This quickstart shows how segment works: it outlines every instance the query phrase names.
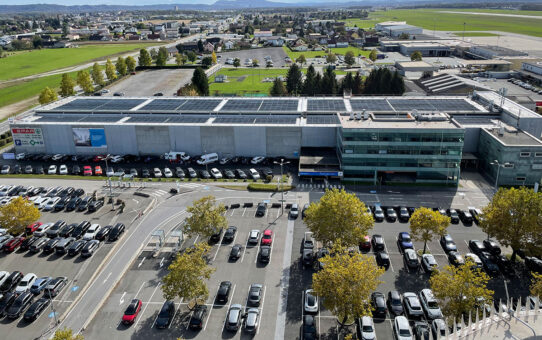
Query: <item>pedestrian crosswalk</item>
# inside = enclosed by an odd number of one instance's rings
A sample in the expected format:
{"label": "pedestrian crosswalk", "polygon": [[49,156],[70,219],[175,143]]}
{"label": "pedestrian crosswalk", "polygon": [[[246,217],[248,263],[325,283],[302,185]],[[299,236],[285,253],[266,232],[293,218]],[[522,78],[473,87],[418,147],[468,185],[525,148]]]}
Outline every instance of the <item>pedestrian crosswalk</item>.
{"label": "pedestrian crosswalk", "polygon": [[299,188],[309,190],[316,189],[314,190],[334,189],[344,189],[344,187],[340,184],[330,184],[326,185],[322,183],[300,183],[298,187]]}
{"label": "pedestrian crosswalk", "polygon": [[[188,189],[192,190],[197,189],[203,189],[208,188],[208,187],[202,184],[194,183],[181,183],[180,185],[180,189]],[[171,194],[168,191],[160,189],[156,189],[149,193],[149,194],[155,197],[163,197]],[[172,188],[177,188],[176,186],[172,186]]]}

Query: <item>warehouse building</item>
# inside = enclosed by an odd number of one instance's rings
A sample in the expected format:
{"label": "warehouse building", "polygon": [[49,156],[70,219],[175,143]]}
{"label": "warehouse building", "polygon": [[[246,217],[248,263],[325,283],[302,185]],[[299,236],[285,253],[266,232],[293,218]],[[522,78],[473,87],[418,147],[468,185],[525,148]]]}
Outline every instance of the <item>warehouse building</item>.
{"label": "warehouse building", "polygon": [[[542,117],[492,92],[476,92],[471,96],[393,97],[297,98],[220,98],[216,97],[134,98],[120,98],[70,97],[34,110],[28,115],[11,123],[16,152],[52,154],[86,155],[103,154],[161,155],[171,151],[183,151],[193,156],[217,152],[220,157],[243,156],[260,156],[300,159],[299,176],[339,177],[347,181],[457,184],[462,166],[465,162],[464,153],[469,153],[469,164],[475,164],[492,176],[488,166],[493,157],[504,163],[516,162],[518,172],[501,177],[502,184],[514,185],[524,177],[527,184],[542,176],[542,165],[537,165],[542,146],[538,138],[542,133]],[[486,140],[502,145],[489,153]],[[521,135],[521,143],[514,143],[513,134]],[[531,167],[531,172],[523,177],[526,167]],[[518,153],[518,159],[513,158],[514,153]]]}

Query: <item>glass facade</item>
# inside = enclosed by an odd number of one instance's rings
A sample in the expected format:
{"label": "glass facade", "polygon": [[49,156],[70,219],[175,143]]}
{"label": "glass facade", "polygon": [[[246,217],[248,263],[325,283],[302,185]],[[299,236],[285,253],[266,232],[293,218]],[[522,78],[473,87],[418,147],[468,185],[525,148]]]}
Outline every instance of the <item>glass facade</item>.
{"label": "glass facade", "polygon": [[395,182],[435,183],[452,184],[458,183],[464,138],[464,130],[459,128],[441,129],[353,129],[339,128],[338,139],[338,149],[345,180],[359,180],[376,183]]}

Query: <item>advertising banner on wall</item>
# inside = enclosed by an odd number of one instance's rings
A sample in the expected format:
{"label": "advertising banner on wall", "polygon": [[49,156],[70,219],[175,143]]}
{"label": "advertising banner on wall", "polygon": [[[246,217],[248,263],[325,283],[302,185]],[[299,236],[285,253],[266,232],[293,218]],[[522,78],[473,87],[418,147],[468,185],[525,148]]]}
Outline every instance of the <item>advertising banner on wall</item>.
{"label": "advertising banner on wall", "polygon": [[106,142],[105,131],[104,129],[84,128],[72,128],[75,146],[80,147],[105,147],[107,146]]}
{"label": "advertising banner on wall", "polygon": [[12,128],[11,130],[13,139],[15,146],[30,147],[44,147],[44,141],[42,132],[42,128]]}

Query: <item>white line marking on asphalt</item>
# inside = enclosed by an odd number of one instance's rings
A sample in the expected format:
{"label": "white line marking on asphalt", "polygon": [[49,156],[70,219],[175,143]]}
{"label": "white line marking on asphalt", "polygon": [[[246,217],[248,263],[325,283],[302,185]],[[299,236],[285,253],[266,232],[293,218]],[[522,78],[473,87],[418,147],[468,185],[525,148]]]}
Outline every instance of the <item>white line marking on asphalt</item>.
{"label": "white line marking on asphalt", "polygon": [[[263,316],[264,309],[265,297],[266,291],[266,287],[264,284],[263,290],[264,288],[263,294],[261,306],[260,319],[261,320]],[[256,334],[260,333],[259,332],[259,325],[256,331]]]}
{"label": "white line marking on asphalt", "polygon": [[124,302],[124,298],[126,294],[126,292],[124,292],[121,297],[120,300],[119,305],[122,305]]}
{"label": "white line marking on asphalt", "polygon": [[112,273],[111,271],[103,281],[104,285],[106,282],[112,274]]}
{"label": "white line marking on asphalt", "polygon": [[254,263],[257,263],[258,257],[259,252],[260,254],[261,241],[261,237],[259,243],[258,241],[258,246],[257,253]]}
{"label": "white line marking on asphalt", "polygon": [[223,237],[222,240],[221,239],[218,243],[217,251],[216,251],[212,261],[214,262],[216,259],[218,253],[223,241]]}
{"label": "white line marking on asphalt", "polygon": [[248,235],[247,236],[247,240],[245,244],[245,247],[243,248],[243,252],[240,263],[242,263],[246,252],[247,246],[248,248],[248,243],[250,234]]}
{"label": "white line marking on asphalt", "polygon": [[[141,315],[138,319],[137,317],[135,324],[134,322],[134,327],[136,327],[139,321],[140,320],[142,319],[142,315],[145,313],[146,309],[150,303],[148,302],[147,302],[141,313]],[[159,286],[160,286],[160,282],[155,288],[152,293],[150,299],[151,300]]]}
{"label": "white line marking on asphalt", "polygon": [[177,314],[180,309],[180,308],[182,301],[181,299],[181,301],[178,306],[178,307],[175,312],[173,317],[167,328],[169,329],[172,323],[174,322],[176,314]]}
{"label": "white line marking on asphalt", "polygon": [[[159,318],[160,313],[158,313],[152,324],[150,328],[153,329],[156,321],[157,321],[158,316]],[[163,305],[163,302],[162,303]]]}
{"label": "white line marking on asphalt", "polygon": [[209,312],[203,329],[205,332],[207,325],[207,324],[210,318],[212,311],[214,307],[214,303],[216,300],[217,295],[218,293],[218,289],[217,292],[216,291],[215,296],[213,300],[212,301],[213,303],[211,305],[211,309],[210,307]]}
{"label": "white line marking on asphalt", "polygon": [[242,215],[243,217],[246,212],[247,208],[245,207],[243,211]]}
{"label": "white line marking on asphalt", "polygon": [[230,216],[234,216],[233,215],[235,211],[235,209],[231,209],[231,213]]}
{"label": "white line marking on asphalt", "polygon": [[[386,253],[391,254],[388,251],[387,245],[384,238],[383,237],[383,241]],[[390,260],[390,267],[393,273],[394,271],[395,273],[391,259]]]}
{"label": "white line marking on asphalt", "polygon": [[231,305],[231,301],[233,298],[236,286],[236,284],[235,283],[232,292],[228,301],[228,303],[226,311],[226,317],[224,319],[223,328],[223,332],[225,329],[225,325],[227,317],[227,314],[230,309]]}
{"label": "white line marking on asphalt", "polygon": [[197,235],[195,239],[194,240],[193,246],[194,245],[195,245],[199,237],[199,235]]}
{"label": "white line marking on asphalt", "polygon": [[138,298],[136,297],[138,296],[140,292],[143,287],[143,285],[146,283],[144,282],[143,282],[135,295],[134,298]]}

